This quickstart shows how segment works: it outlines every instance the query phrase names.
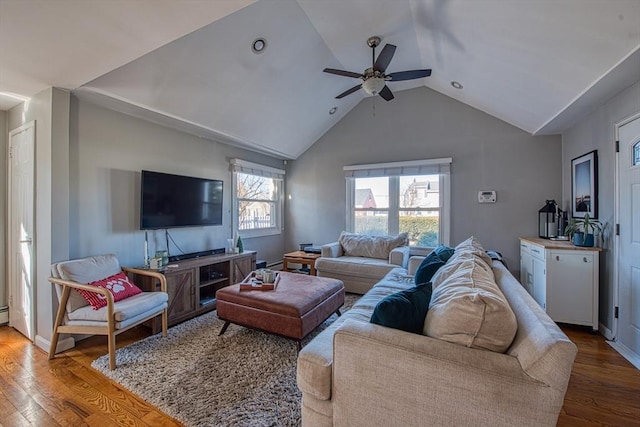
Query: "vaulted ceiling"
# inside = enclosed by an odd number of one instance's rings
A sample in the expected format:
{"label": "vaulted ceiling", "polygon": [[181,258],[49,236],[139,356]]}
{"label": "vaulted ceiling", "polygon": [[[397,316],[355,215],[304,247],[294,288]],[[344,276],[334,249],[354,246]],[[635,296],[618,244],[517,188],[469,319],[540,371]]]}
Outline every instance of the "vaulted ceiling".
{"label": "vaulted ceiling", "polygon": [[[80,97],[126,113],[209,138],[285,158],[297,158],[366,96],[362,89],[339,100],[335,96],[362,81],[321,72],[326,67],[362,73],[372,63],[372,53],[365,40],[374,35],[398,48],[386,72],[425,68],[434,70],[430,78],[387,83],[392,92],[425,86],[459,100],[533,134],[558,133],[621,90],[640,80],[640,0],[224,0],[206,1],[184,0],[85,0],[0,0],[0,109],[6,109],[50,86],[65,88]],[[256,55],[250,47],[258,37],[267,40],[266,50]],[[453,80],[462,84],[462,90],[452,87]]]}

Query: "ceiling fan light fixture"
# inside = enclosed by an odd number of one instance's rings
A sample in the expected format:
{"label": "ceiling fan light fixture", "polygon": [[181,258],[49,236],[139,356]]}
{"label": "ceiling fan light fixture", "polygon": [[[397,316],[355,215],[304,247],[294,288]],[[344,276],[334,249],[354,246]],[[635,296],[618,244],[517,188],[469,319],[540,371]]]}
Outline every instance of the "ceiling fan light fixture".
{"label": "ceiling fan light fixture", "polygon": [[371,77],[363,82],[362,85],[363,90],[369,95],[375,96],[384,88],[386,84],[386,80],[382,77]]}

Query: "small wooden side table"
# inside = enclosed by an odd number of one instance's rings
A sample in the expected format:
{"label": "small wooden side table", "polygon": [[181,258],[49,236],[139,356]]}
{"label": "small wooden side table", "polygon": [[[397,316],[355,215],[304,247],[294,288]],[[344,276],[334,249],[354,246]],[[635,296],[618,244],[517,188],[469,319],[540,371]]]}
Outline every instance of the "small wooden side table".
{"label": "small wooden side table", "polygon": [[300,264],[304,266],[309,266],[310,270],[310,275],[315,276],[316,274],[315,263],[317,259],[321,257],[321,254],[309,253],[302,251],[295,251],[285,254],[283,257],[283,271],[295,271],[296,269],[288,267],[290,263]]}

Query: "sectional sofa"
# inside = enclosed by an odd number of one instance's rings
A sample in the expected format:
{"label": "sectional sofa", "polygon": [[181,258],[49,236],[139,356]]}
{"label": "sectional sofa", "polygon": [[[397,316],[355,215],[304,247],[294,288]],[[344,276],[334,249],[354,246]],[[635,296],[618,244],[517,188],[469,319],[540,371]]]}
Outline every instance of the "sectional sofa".
{"label": "sectional sofa", "polygon": [[297,381],[302,393],[302,426],[408,426],[412,425],[493,426],[551,426],[556,424],[563,402],[577,348],[537,304],[501,262],[489,259],[476,239],[471,238],[456,247],[454,254],[431,278],[433,292],[421,333],[414,333],[370,322],[380,302],[416,287],[412,275],[425,258],[413,256],[406,268],[396,267],[379,281],[348,311],[301,350],[298,357]]}

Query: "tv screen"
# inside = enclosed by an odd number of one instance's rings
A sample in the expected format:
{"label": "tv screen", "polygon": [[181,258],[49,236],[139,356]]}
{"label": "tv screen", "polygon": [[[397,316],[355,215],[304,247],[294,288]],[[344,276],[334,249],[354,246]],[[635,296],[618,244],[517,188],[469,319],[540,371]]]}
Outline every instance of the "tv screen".
{"label": "tv screen", "polygon": [[141,180],[140,228],[143,230],[148,229],[158,229],[197,226],[222,225],[223,193],[223,181],[168,174],[143,170]]}

